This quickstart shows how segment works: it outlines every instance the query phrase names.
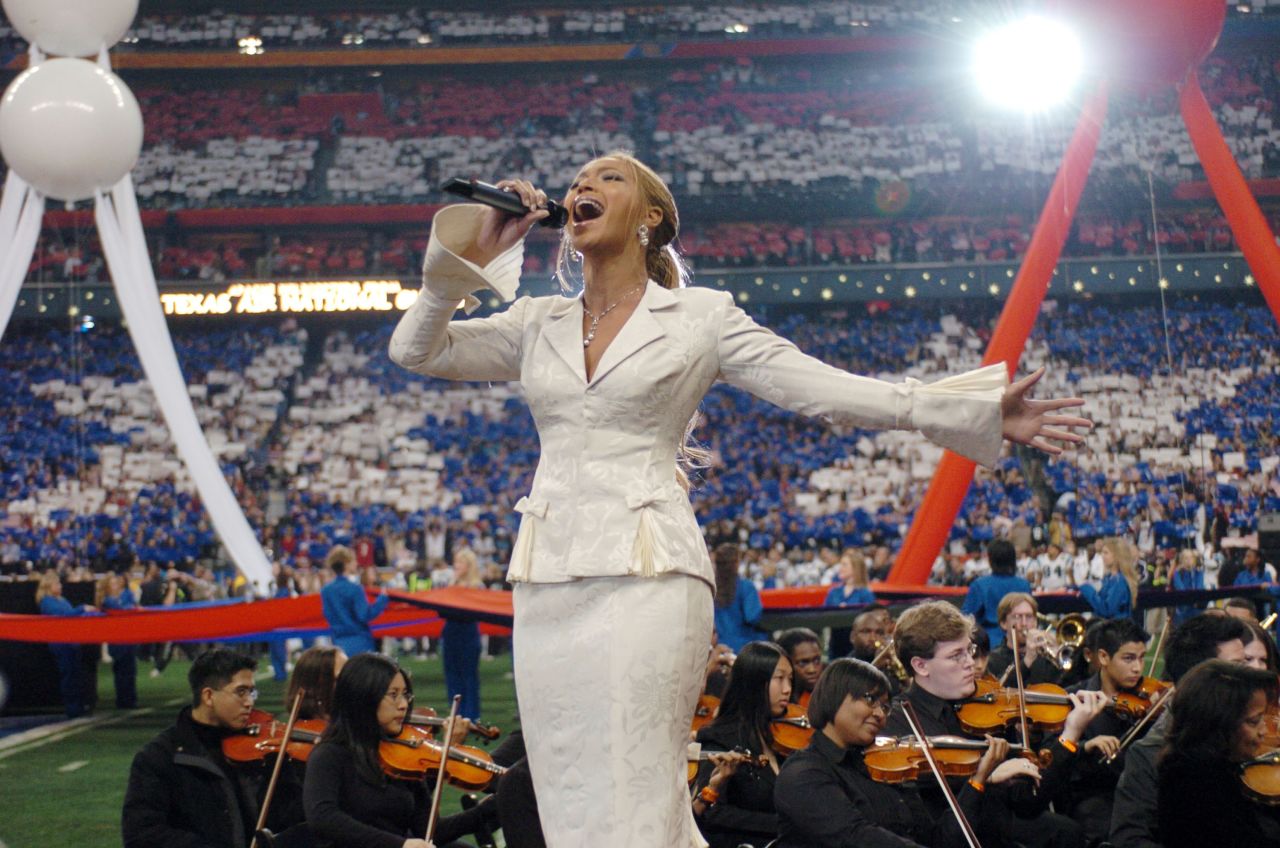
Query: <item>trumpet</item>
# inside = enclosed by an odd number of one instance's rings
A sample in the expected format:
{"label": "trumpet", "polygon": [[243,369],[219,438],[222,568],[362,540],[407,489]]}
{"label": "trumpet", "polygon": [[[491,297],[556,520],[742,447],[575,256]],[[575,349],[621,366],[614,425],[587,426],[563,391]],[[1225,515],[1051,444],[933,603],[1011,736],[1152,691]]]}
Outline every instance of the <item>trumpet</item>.
{"label": "trumpet", "polygon": [[893,675],[904,687],[909,681],[909,676],[899,657],[897,656],[893,640],[891,636],[887,641],[875,640],[874,647],[877,652],[870,664]]}
{"label": "trumpet", "polygon": [[1053,644],[1040,647],[1040,654],[1061,671],[1070,671],[1074,664],[1076,651],[1083,643],[1087,625],[1083,616],[1077,613],[1072,613],[1064,616],[1055,623],[1046,616],[1037,613],[1037,618],[1045,623],[1044,632],[1053,632]]}

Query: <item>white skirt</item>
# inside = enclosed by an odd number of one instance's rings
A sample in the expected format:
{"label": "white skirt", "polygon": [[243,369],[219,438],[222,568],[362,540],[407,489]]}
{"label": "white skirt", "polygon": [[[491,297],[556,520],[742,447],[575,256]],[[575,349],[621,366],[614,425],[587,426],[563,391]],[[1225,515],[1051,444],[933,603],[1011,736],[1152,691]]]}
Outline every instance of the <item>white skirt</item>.
{"label": "white skirt", "polygon": [[704,681],[713,623],[713,599],[709,585],[685,574],[669,574],[653,578],[621,577],[590,578],[568,583],[516,584],[513,598],[515,671],[522,726],[547,848],[576,848],[607,845],[611,848],[701,848],[705,845],[694,823],[688,789],[686,755],[692,718]]}

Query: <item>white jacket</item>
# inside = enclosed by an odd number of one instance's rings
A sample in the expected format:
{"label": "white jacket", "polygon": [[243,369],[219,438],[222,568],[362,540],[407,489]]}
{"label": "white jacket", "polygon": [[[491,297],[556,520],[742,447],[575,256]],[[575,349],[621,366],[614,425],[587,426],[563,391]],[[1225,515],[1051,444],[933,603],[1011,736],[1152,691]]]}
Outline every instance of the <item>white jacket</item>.
{"label": "white jacket", "polygon": [[722,380],[788,410],[860,427],[920,429],[933,441],[988,466],[996,462],[1002,444],[1000,402],[1008,376],[1000,363],[927,385],[911,379],[900,385],[852,375],[806,355],[747,316],[728,293],[696,287],[668,290],[651,280],[635,310],[605,352],[590,382],[586,380],[583,344],[583,311],[580,299],[556,296],[518,299],[506,311],[481,319],[452,321],[460,302],[477,303],[468,293],[487,287],[509,301],[515,296],[524,248],[520,243],[481,268],[459,256],[474,239],[484,207],[456,204],[437,213],[425,260],[422,294],[398,324],[389,346],[392,360],[415,372],[452,380],[520,382],[537,426],[541,455],[530,493],[514,506],[523,515],[508,574],[510,581],[561,582],[587,577],[685,573],[713,583],[712,566],[688,497],[676,481],[676,456],[688,422],[714,381]]}

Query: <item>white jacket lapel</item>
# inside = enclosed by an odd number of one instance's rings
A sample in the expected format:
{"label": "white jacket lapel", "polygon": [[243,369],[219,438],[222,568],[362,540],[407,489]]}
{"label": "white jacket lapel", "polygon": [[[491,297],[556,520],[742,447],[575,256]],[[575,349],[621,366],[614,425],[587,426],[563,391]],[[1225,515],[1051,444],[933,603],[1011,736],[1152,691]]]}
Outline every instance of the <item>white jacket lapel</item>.
{"label": "white jacket lapel", "polygon": [[676,305],[677,300],[671,292],[651,280],[639,304],[604,353],[589,384],[595,385],[617,366],[649,344],[663,337],[666,331],[650,311]]}
{"label": "white jacket lapel", "polygon": [[543,335],[550,346],[560,356],[582,383],[587,384],[582,339],[582,312],[580,299],[568,299],[553,307],[548,313]]}

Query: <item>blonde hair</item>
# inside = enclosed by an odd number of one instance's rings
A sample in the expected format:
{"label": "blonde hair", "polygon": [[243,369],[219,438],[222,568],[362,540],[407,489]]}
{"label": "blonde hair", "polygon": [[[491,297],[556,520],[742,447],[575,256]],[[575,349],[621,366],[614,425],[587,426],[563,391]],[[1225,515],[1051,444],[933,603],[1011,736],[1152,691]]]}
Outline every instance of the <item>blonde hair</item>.
{"label": "blonde hair", "polygon": [[1138,590],[1138,579],[1135,565],[1137,558],[1137,550],[1131,543],[1124,539],[1117,537],[1111,537],[1104,540],[1102,544],[1103,548],[1111,551],[1117,570],[1125,580],[1129,587],[1131,604],[1136,605]]}
{"label": "blonde hair", "polygon": [[1004,595],[998,603],[997,608],[997,621],[1003,623],[1004,619],[1012,612],[1015,607],[1025,602],[1030,604],[1033,613],[1038,613],[1038,603],[1032,594],[1021,592],[1011,592]]}
{"label": "blonde hair", "polygon": [[52,569],[46,571],[40,576],[36,593],[36,602],[38,603],[48,596],[52,594],[51,588],[55,582],[61,583],[61,580],[56,570]]}
{"label": "blonde hair", "polygon": [[974,624],[973,618],[964,614],[954,605],[945,601],[925,601],[904,611],[898,619],[893,638],[897,655],[904,668],[914,677],[912,659],[919,657],[926,659],[933,658],[938,643],[956,641],[970,635]]}
{"label": "blonde hair", "polygon": [[[639,191],[639,201],[630,212],[632,231],[639,229],[648,208],[657,206],[663,218],[650,232],[648,244],[645,248],[645,262],[647,277],[668,289],[684,288],[689,282],[689,270],[675,247],[679,232],[679,219],[675,200],[668,187],[658,174],[628,151],[618,149],[597,158],[617,159],[629,171]],[[567,293],[579,287],[580,283],[574,279],[571,263],[575,252],[566,229],[556,257],[555,276],[563,291]]]}
{"label": "blonde hair", "polygon": [[476,554],[469,548],[464,547],[454,553],[454,563],[463,562],[467,563],[467,570],[462,580],[455,584],[463,587],[478,588],[484,585],[480,576],[478,558]]}

